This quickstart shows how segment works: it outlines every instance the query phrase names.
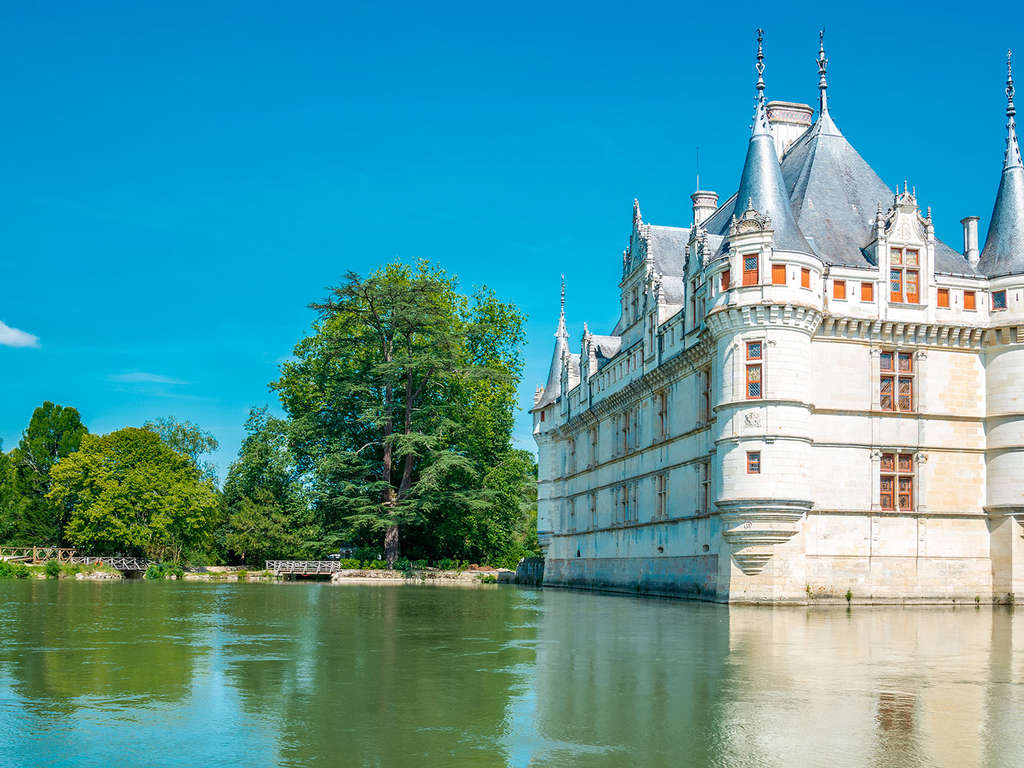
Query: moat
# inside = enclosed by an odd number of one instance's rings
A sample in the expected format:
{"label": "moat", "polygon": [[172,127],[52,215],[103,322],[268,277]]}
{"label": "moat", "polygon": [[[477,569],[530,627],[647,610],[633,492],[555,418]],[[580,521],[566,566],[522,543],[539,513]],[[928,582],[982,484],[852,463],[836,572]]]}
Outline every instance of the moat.
{"label": "moat", "polygon": [[574,592],[506,587],[334,586],[319,584],[76,583],[63,580],[0,583],[0,763],[21,766],[203,765],[362,766],[562,766],[1024,766],[1024,610],[1004,607],[743,608]]}

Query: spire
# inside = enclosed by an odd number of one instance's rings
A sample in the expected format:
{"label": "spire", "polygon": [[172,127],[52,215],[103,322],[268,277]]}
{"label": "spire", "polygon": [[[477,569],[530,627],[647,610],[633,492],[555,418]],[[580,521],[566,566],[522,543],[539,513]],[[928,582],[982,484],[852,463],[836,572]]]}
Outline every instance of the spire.
{"label": "spire", "polygon": [[979,271],[990,277],[1024,273],[1024,170],[1015,129],[1014,89],[1012,75],[1012,51],[1007,51],[1007,78],[1005,91],[1007,98],[1007,135],[1003,170],[985,243],[978,266]]}
{"label": "spire", "polygon": [[828,60],[825,55],[823,40],[824,30],[819,30],[819,51],[817,61],[819,76],[819,82],[818,86],[820,94],[819,101],[819,114],[824,114],[828,112],[827,101],[827,84],[826,73],[828,64]]}
{"label": "spire", "polygon": [[756,86],[757,92],[755,114],[752,135],[770,135],[770,130],[766,106],[765,93],[765,83],[763,75],[765,70],[763,50],[763,29],[757,28],[757,41],[758,45],[756,69],[758,76]]}
{"label": "spire", "polygon": [[757,102],[754,124],[736,197],[738,204],[736,215],[743,213],[738,208],[744,201],[758,213],[769,217],[774,231],[774,245],[775,249],[814,254],[796,223],[784,182],[769,125],[765,106],[764,79],[763,30],[757,29],[758,48],[756,69],[758,77],[756,86]]}
{"label": "spire", "polygon": [[1012,50],[1007,51],[1007,82],[1005,91],[1007,96],[1007,106],[1006,110],[1007,120],[1007,146],[1004,161],[1004,170],[1011,167],[1022,165],[1021,156],[1015,131],[1015,108],[1013,99],[1015,90],[1014,89],[1012,74]]}
{"label": "spire", "polygon": [[565,282],[564,275],[562,275],[561,286],[561,310],[555,337],[556,341],[545,387],[542,396],[534,407],[540,408],[556,401],[561,394],[561,384],[562,362],[563,357],[569,354],[568,337],[565,319]]}

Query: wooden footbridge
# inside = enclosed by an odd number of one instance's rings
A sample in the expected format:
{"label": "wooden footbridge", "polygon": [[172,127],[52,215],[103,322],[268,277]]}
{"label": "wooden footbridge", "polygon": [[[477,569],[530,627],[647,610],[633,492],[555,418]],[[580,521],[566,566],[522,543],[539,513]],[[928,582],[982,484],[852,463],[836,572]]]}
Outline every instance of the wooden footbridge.
{"label": "wooden footbridge", "polygon": [[52,561],[69,564],[96,565],[104,565],[120,571],[135,571],[144,572],[152,562],[147,559],[124,556],[78,556],[75,549],[52,547],[0,547],[0,560],[14,561],[37,565]]}
{"label": "wooden footbridge", "polygon": [[299,575],[303,576],[320,575],[329,575],[343,570],[339,561],[324,560],[318,561],[283,561],[274,560],[265,562],[266,569],[276,575]]}

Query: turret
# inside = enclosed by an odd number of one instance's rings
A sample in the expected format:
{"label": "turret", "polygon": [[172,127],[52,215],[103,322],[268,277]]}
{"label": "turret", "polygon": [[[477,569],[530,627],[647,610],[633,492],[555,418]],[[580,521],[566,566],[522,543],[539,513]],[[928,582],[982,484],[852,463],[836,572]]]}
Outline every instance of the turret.
{"label": "turret", "polygon": [[1003,170],[985,243],[978,266],[979,271],[991,278],[1011,274],[1024,274],[1024,169],[1015,129],[1014,87],[1012,78],[1011,53],[1007,53],[1007,134]]}

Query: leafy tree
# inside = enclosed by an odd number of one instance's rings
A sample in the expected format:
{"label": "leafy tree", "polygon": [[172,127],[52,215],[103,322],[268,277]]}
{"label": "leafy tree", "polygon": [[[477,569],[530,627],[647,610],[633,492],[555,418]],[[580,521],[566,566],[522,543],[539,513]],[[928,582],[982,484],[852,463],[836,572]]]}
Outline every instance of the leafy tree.
{"label": "leafy tree", "polygon": [[256,563],[266,559],[315,556],[320,548],[314,543],[318,532],[314,524],[287,440],[287,423],[268,415],[267,407],[251,410],[245,425],[247,435],[242,444],[238,458],[231,466],[224,487],[224,499],[228,514],[224,546],[245,562]]}
{"label": "leafy tree", "polygon": [[60,406],[47,401],[35,410],[17,448],[9,455],[15,471],[17,493],[19,497],[13,526],[15,539],[23,545],[62,545],[66,543],[66,527],[68,520],[68,509],[48,499],[51,488],[51,471],[58,463],[76,451],[88,431],[81,421],[79,413],[75,408]]}
{"label": "leafy tree", "polygon": [[0,542],[7,543],[15,540],[21,497],[17,487],[15,468],[9,455],[0,450]]}
{"label": "leafy tree", "polygon": [[440,552],[471,550],[472,517],[488,504],[483,479],[487,468],[509,451],[515,391],[521,369],[522,317],[513,306],[502,303],[486,288],[470,298],[458,293],[456,280],[423,262],[416,267],[393,263],[364,279],[353,273],[322,302],[312,305],[320,314],[311,335],[296,345],[295,360],[284,364],[280,378],[274,385],[291,420],[290,433],[298,467],[309,479],[321,528],[340,537],[382,537],[386,559],[393,565],[405,546],[412,554],[437,556]]}
{"label": "leafy tree", "polygon": [[142,427],[157,434],[166,445],[181,454],[189,457],[196,469],[206,478],[216,479],[216,468],[210,463],[202,460],[203,456],[215,452],[219,447],[219,443],[213,434],[202,429],[190,420],[180,421],[172,416],[148,421]]}
{"label": "leafy tree", "polygon": [[82,439],[80,449],[57,464],[51,472],[52,487],[46,499],[71,513],[65,535],[74,545],[93,554],[128,553],[178,561],[184,551],[204,546],[217,519],[220,505],[216,490],[210,480],[202,478],[190,459],[171,449],[152,430],[127,428],[103,436],[87,435]]}

